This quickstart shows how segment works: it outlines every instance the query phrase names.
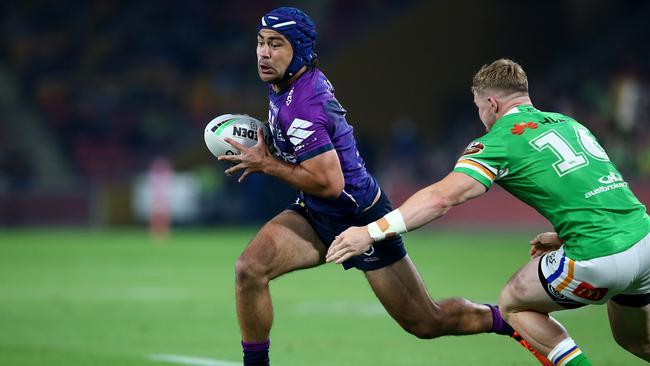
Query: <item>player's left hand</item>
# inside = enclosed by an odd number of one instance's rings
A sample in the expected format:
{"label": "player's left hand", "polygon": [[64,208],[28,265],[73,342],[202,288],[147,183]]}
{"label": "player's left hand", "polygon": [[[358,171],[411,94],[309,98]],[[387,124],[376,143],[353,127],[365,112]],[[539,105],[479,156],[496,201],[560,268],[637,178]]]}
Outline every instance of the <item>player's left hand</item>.
{"label": "player's left hand", "polygon": [[368,232],[367,228],[364,226],[362,227],[350,227],[342,233],[335,237],[326,255],[326,262],[331,262],[335,261],[338,265],[352,257],[360,255],[368,250],[373,242],[373,241]]}
{"label": "player's left hand", "polygon": [[529,253],[532,259],[539,257],[545,253],[559,249],[563,243],[563,241],[556,232],[547,232],[539,234],[534,238],[530,241],[531,247]]}
{"label": "player's left hand", "polygon": [[237,181],[241,183],[249,174],[257,172],[262,172],[268,161],[273,158],[269,149],[265,141],[262,128],[258,128],[258,139],[257,144],[251,147],[247,147],[229,138],[223,139],[241,152],[239,155],[220,155],[217,160],[233,162],[231,163],[237,164],[225,170],[225,174],[229,176],[239,171],[243,170],[243,172]]}

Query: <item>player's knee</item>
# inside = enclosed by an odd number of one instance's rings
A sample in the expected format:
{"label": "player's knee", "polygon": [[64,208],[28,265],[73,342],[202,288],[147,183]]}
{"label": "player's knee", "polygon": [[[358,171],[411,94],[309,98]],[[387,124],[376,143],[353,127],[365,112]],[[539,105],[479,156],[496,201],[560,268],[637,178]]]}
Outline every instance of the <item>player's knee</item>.
{"label": "player's knee", "polygon": [[632,340],[623,336],[618,335],[614,333],[614,337],[617,343],[623,348],[633,354],[647,361],[650,361],[650,340]]}
{"label": "player's knee", "polygon": [[268,271],[263,264],[259,263],[257,259],[250,255],[243,254],[237,261],[235,267],[236,281],[238,286],[247,287],[263,285],[267,284],[269,280],[268,275]]}
{"label": "player's knee", "polygon": [[511,314],[519,310],[527,292],[528,288],[527,284],[523,282],[519,276],[516,276],[511,279],[501,291],[499,299],[499,310],[503,319],[507,321]]}
{"label": "player's knee", "polygon": [[442,318],[446,316],[443,308],[438,304],[432,304],[432,308],[422,309],[420,313],[414,313],[407,319],[402,319],[398,321],[404,330],[420,339],[432,339],[446,335],[445,329],[449,328],[448,324],[445,323],[445,319]]}
{"label": "player's knee", "polygon": [[509,290],[506,285],[502,290],[499,297],[498,309],[500,314],[503,319],[507,322],[509,317],[511,313],[511,308],[512,302],[509,296]]}
{"label": "player's knee", "polygon": [[420,339],[431,339],[439,337],[444,335],[442,329],[440,325],[434,322],[418,322],[416,323],[401,324],[403,329],[409,333]]}

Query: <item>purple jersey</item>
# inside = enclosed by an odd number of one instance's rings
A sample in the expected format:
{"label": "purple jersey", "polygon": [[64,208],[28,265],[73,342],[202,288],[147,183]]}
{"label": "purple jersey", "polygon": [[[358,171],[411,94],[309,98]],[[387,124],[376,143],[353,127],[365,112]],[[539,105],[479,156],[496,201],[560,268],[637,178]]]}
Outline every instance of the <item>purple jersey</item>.
{"label": "purple jersey", "polygon": [[303,194],[307,207],[319,213],[336,216],[346,216],[359,213],[371,205],[378,191],[378,183],[367,171],[364,162],[357,149],[352,126],[347,123],[345,116],[346,112],[334,96],[334,88],[321,71],[315,68],[305,72],[289,88],[280,93],[276,93],[269,86],[269,124],[277,156],[287,162],[296,164],[332,149],[336,150],[342,168],[345,184],[343,193],[337,199],[326,199],[307,194]]}

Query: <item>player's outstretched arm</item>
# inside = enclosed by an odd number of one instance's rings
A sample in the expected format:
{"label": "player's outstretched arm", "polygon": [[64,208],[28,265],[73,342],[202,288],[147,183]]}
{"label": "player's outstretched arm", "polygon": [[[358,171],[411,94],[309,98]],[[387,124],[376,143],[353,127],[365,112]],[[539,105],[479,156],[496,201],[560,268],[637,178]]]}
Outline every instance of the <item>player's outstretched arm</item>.
{"label": "player's outstretched arm", "polygon": [[263,138],[263,131],[260,127],[258,131],[259,138],[257,144],[252,147],[246,147],[229,138],[225,140],[240,151],[240,155],[222,155],[217,158],[222,161],[229,161],[237,164],[224,172],[229,176],[239,171],[244,171],[237,181],[241,182],[250,174],[258,172],[277,177],[293,187],[306,193],[325,198],[337,198],[342,192],[344,188],[344,179],[339,159],[335,150],[330,150],[315,156],[298,164],[292,164],[276,159],[271,153]]}
{"label": "player's outstretched arm", "polygon": [[[446,214],[449,209],[454,206],[481,195],[486,192],[485,186],[467,175],[460,173],[452,172],[440,181],[417,192],[401,205],[398,209],[403,217],[406,231],[414,230]],[[386,236],[392,233],[401,234],[401,232],[395,232],[388,230],[382,230]]]}
{"label": "player's outstretched arm", "polygon": [[340,263],[367,250],[372,243],[383,240],[387,237],[398,235],[408,231],[417,229],[425,224],[442,216],[452,207],[487,192],[485,186],[472,178],[462,173],[452,172],[442,180],[415,193],[401,206],[378,220],[364,227],[351,227],[336,237],[329,249],[326,258],[327,262],[335,261]]}

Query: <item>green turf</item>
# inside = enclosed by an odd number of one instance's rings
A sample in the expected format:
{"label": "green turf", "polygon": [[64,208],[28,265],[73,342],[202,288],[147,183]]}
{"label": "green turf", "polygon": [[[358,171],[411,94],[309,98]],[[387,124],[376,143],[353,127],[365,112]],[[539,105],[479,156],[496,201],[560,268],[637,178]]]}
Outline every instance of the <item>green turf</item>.
{"label": "green turf", "polygon": [[[31,230],[27,231],[0,231],[0,366],[137,365],[172,365],[146,359],[151,354],[172,354],[235,361],[240,360],[239,336],[234,307],[234,262],[254,231],[246,230],[178,231],[167,244],[153,244],[145,231],[131,230],[113,231]],[[536,361],[512,341],[495,335],[444,338],[432,341],[419,340],[403,332],[383,311],[359,271],[344,271],[333,264],[293,273],[274,281],[272,288],[276,316],[272,336],[272,361],[279,366],[308,365],[391,365],[535,365]],[[526,261],[528,234],[451,233],[418,232],[407,235],[408,249],[434,297],[463,296],[479,301],[495,301],[502,285],[513,271]],[[557,315],[595,365],[645,365],[616,346],[609,332],[605,307],[590,307]]]}

